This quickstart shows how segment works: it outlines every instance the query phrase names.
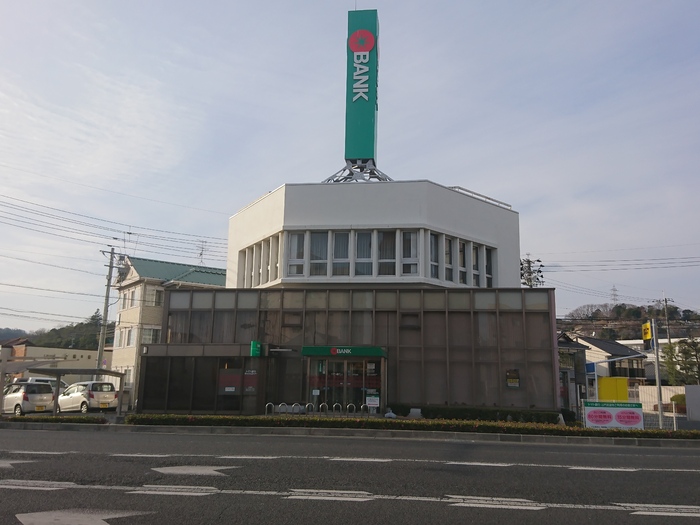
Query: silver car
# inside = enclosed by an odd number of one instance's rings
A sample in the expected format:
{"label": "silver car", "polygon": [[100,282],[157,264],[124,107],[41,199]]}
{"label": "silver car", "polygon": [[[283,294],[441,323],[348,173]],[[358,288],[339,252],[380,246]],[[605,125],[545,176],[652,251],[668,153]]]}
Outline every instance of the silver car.
{"label": "silver car", "polygon": [[3,405],[2,413],[13,413],[18,416],[33,412],[41,413],[44,412],[52,413],[54,406],[54,394],[51,385],[47,383],[20,383],[8,385],[4,390]]}
{"label": "silver car", "polygon": [[64,391],[58,398],[58,412],[78,411],[85,413],[91,410],[116,410],[118,403],[118,393],[112,383],[100,381],[89,381],[83,382],[75,383],[67,387]]}

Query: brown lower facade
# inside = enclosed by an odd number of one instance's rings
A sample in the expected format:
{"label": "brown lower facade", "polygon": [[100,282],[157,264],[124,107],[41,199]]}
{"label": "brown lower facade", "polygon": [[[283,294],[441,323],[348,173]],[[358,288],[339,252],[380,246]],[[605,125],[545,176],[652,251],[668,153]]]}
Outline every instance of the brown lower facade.
{"label": "brown lower facade", "polygon": [[139,348],[137,408],[139,412],[258,414],[275,409],[381,413],[392,405],[452,405],[527,408],[542,410],[559,409],[559,373],[553,289],[362,289],[262,289],[174,290],[166,292],[162,342]]}

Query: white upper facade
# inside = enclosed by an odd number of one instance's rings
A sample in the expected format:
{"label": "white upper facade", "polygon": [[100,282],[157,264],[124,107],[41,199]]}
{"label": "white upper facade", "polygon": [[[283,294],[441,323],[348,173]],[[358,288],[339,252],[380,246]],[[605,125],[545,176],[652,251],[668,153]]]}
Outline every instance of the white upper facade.
{"label": "white upper facade", "polygon": [[519,215],[506,204],[423,180],[415,181],[297,184],[282,185],[230,217],[226,287],[248,288],[295,285],[331,284],[345,286],[354,284],[401,285],[411,284],[450,287],[520,287]]}

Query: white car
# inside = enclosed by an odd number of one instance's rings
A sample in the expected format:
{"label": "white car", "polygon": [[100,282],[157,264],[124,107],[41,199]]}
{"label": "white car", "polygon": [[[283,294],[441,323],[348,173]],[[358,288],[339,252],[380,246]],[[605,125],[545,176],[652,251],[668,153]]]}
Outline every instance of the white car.
{"label": "white car", "polygon": [[[50,384],[55,392],[56,388],[57,381],[55,378],[41,377],[24,377],[22,378],[18,378],[14,380],[14,383],[46,383]],[[59,393],[62,393],[68,385],[62,379],[60,385],[60,389]]]}
{"label": "white car", "polygon": [[53,389],[49,383],[21,383],[11,384],[4,388],[4,392],[2,413],[13,413],[17,416],[21,416],[27,413],[34,412],[41,413],[45,412],[52,413],[54,406],[54,397]]}
{"label": "white car", "polygon": [[112,383],[101,381],[88,381],[84,382],[75,383],[67,387],[63,393],[58,398],[58,412],[78,411],[86,414],[89,410],[116,410],[118,403],[118,393]]}

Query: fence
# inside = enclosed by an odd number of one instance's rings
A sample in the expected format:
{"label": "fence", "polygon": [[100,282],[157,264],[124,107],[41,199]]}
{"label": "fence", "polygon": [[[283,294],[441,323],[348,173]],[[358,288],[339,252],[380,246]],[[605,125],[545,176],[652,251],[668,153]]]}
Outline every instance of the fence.
{"label": "fence", "polygon": [[[659,429],[659,419],[658,390],[657,386],[637,386],[638,396],[636,402],[641,403],[643,412],[645,429]],[[662,386],[662,410],[663,412],[661,429],[672,430],[677,429],[679,420],[686,420],[686,413],[678,413],[675,403],[671,403],[671,397],[677,394],[681,394],[685,393],[685,387],[681,386]]]}
{"label": "fence", "polygon": [[344,407],[339,403],[335,403],[330,409],[326,403],[321,403],[318,407],[313,403],[308,403],[302,406],[301,404],[295,403],[290,406],[285,403],[281,403],[277,405],[268,402],[265,407],[265,415],[287,414],[305,416],[312,416],[317,415],[343,417],[370,417],[370,407],[366,404],[362,404],[358,410],[355,404],[350,403]]}

